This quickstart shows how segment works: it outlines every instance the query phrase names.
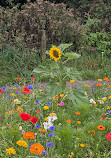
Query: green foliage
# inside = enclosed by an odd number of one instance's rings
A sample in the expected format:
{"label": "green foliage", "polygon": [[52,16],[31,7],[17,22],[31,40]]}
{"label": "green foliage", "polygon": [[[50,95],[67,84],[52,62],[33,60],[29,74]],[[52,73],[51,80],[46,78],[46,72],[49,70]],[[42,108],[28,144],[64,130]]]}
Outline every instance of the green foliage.
{"label": "green foliage", "polygon": [[81,39],[82,45],[83,43],[82,50],[83,52],[87,51],[87,52],[91,53],[89,52],[94,52],[95,54],[95,52],[99,53],[103,52],[107,55],[110,55],[111,53],[111,35],[109,33],[102,31],[100,31],[100,20],[99,20],[95,18],[96,19],[91,19],[89,15],[88,16],[88,20],[86,21],[86,25],[84,25],[85,32],[82,37]]}
{"label": "green foliage", "polygon": [[[72,52],[64,53],[63,51],[71,45],[69,44],[62,44],[57,47],[60,48],[61,48],[62,56],[68,57],[68,59],[63,62],[62,61],[54,62],[48,61],[51,62],[45,65],[46,66],[40,65],[35,69],[34,68],[33,72],[41,75],[38,76],[47,76],[49,77],[49,81],[47,85],[46,92],[48,94],[49,100],[58,94],[64,93],[67,97],[67,98],[73,102],[73,104],[78,105],[78,104],[81,105],[81,100],[82,98],[82,102],[86,100],[85,99],[87,100],[84,94],[81,89],[77,89],[76,91],[69,87],[69,88],[67,87],[66,82],[71,80],[72,79],[78,81],[76,80],[81,80],[80,74],[72,67],[68,67],[64,65],[68,60],[72,60],[73,59],[78,58],[81,56],[77,54]],[[79,92],[79,97],[78,95]],[[47,51],[46,52],[47,54]]]}

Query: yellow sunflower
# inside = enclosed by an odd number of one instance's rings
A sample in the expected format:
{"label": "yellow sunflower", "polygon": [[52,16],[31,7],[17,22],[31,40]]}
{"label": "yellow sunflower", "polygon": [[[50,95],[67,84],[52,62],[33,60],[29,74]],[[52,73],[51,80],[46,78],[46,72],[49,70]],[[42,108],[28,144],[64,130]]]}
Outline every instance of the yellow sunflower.
{"label": "yellow sunflower", "polygon": [[51,59],[52,57],[55,61],[61,59],[61,53],[60,49],[56,48],[58,47],[52,46],[54,47],[50,48],[50,53],[49,54]]}

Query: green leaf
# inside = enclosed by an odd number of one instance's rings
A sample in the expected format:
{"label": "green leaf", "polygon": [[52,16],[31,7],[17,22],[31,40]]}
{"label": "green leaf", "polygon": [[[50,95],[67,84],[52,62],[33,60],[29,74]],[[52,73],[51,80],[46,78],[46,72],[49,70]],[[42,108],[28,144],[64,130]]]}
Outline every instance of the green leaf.
{"label": "green leaf", "polygon": [[70,44],[60,44],[58,47],[61,51],[62,52],[67,48],[71,46],[73,43],[68,43]]}
{"label": "green leaf", "polygon": [[69,58],[70,59],[75,59],[80,57],[82,55],[72,52],[68,52],[64,54],[64,56]]}

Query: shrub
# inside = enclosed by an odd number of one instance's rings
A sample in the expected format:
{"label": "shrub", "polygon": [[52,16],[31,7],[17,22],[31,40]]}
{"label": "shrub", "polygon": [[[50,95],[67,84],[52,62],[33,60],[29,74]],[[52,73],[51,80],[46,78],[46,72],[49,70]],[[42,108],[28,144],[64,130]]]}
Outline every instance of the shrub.
{"label": "shrub", "polygon": [[36,0],[36,2],[24,5],[21,11],[14,7],[12,9],[6,10],[5,11],[2,9],[1,33],[4,38],[3,37],[2,43],[6,43],[8,42],[13,44],[19,47],[20,48],[22,43],[22,47],[26,47],[32,48],[39,47],[41,43],[41,30],[46,30],[47,41],[48,45],[49,43],[53,43],[74,42],[76,46],[76,44],[80,43],[78,41],[82,34],[83,30],[81,26],[80,27],[79,22],[75,21],[74,18],[75,16],[73,12],[73,9],[67,9],[65,4],[61,3],[62,4],[56,4],[41,0]]}

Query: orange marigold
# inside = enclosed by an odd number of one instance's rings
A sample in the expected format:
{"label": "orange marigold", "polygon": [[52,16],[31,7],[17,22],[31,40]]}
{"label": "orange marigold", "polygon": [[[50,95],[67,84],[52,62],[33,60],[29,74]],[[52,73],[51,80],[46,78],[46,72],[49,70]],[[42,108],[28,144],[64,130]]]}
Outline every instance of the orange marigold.
{"label": "orange marigold", "polygon": [[98,125],[97,128],[99,130],[105,130],[105,127],[101,125]]}
{"label": "orange marigold", "polygon": [[38,128],[40,129],[38,129],[40,133],[45,133],[46,131],[46,129]]}
{"label": "orange marigold", "polygon": [[21,108],[18,106],[16,110],[22,112],[23,112],[23,108]]}
{"label": "orange marigold", "polygon": [[90,87],[90,85],[88,84],[83,85],[86,87]]}
{"label": "orange marigold", "polygon": [[25,132],[23,135],[24,138],[26,139],[30,138],[28,139],[35,139],[34,134],[33,132]]}
{"label": "orange marigold", "polygon": [[76,115],[80,115],[80,112],[75,112]]}
{"label": "orange marigold", "polygon": [[68,123],[70,123],[72,121],[69,119],[65,121]]}
{"label": "orange marigold", "polygon": [[37,143],[36,144],[32,144],[30,148],[30,152],[36,155],[39,154],[41,154],[44,149],[42,145]]}
{"label": "orange marigold", "polygon": [[96,87],[97,86],[102,86],[102,84],[101,83],[97,83]]}
{"label": "orange marigold", "polygon": [[111,85],[109,85],[109,88],[111,88]]}
{"label": "orange marigold", "polygon": [[106,81],[110,80],[106,77],[103,79]]}
{"label": "orange marigold", "polygon": [[95,131],[93,130],[89,130],[88,133],[90,133],[93,137],[95,135]]}

